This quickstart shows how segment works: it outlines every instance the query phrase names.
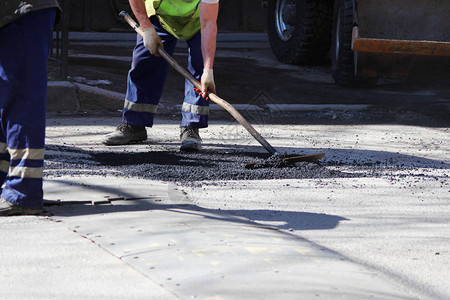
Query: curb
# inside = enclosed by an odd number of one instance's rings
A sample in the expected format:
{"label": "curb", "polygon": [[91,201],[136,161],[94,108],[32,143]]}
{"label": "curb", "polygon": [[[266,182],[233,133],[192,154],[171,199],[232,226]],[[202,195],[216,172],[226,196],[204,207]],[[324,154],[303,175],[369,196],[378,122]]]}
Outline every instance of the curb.
{"label": "curb", "polygon": [[48,83],[47,90],[47,112],[63,112],[86,111],[117,111],[122,109],[125,96],[124,94],[78,83],[73,83],[66,81],[53,81]]}
{"label": "curb", "polygon": [[[125,94],[104,89],[97,87],[79,83],[73,83],[66,81],[53,81],[48,83],[47,102],[47,111],[52,112],[85,111],[93,111],[97,112],[102,111],[122,111]],[[370,105],[360,104],[353,105],[339,104],[269,104],[261,106],[248,104],[236,104],[232,106],[239,111],[266,112],[274,113],[281,112],[339,111],[361,111],[369,109]],[[182,104],[173,106],[161,107],[159,111],[180,112]],[[213,103],[209,106],[211,111],[223,111],[224,109],[218,105]]]}

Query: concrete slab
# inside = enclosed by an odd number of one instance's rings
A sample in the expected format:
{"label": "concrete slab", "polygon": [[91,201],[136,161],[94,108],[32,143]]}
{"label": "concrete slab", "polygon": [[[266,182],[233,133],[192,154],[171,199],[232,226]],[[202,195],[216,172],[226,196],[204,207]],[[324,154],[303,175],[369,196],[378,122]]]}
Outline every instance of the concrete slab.
{"label": "concrete slab", "polygon": [[[195,298],[206,299],[216,298],[225,299],[245,298],[250,299],[296,298],[309,299],[318,297],[331,298],[340,297],[347,299],[381,298],[386,299],[412,299],[406,292],[383,277],[363,267],[332,251],[291,234],[284,233],[273,227],[261,226],[216,209],[204,209],[190,203],[176,187],[157,182],[105,177],[101,182],[98,177],[75,178],[77,185],[69,185],[69,191],[65,181],[51,179],[46,186],[46,193],[57,199],[68,199],[67,194],[78,194],[77,198],[92,198],[92,189],[98,198],[103,195],[114,196],[145,197],[131,201],[117,199],[106,205],[91,206],[87,205],[52,206],[47,209],[55,215],[51,219],[56,222],[62,222],[71,229],[132,266],[172,293],[183,299]],[[159,195],[152,198],[149,192]],[[88,194],[82,196],[86,189]],[[80,190],[74,193],[73,188]]]}
{"label": "concrete slab", "polygon": [[0,246],[0,259],[1,263],[0,274],[0,299],[12,299],[16,300],[29,299],[176,299],[177,297],[118,259],[83,237],[68,230],[65,224],[51,221],[46,217],[27,217],[0,217],[0,235],[2,239]]}
{"label": "concrete slab", "polygon": [[53,201],[59,201],[62,205],[65,202],[97,202],[103,200],[109,200],[109,202],[124,200],[130,203],[134,200],[145,199],[152,202],[162,203],[169,200],[171,204],[183,204],[190,203],[183,193],[177,190],[177,186],[172,183],[152,181],[150,180],[139,180],[128,178],[122,178],[103,176],[91,176],[87,177],[67,176],[62,176],[55,178],[50,178],[44,181],[44,198]]}

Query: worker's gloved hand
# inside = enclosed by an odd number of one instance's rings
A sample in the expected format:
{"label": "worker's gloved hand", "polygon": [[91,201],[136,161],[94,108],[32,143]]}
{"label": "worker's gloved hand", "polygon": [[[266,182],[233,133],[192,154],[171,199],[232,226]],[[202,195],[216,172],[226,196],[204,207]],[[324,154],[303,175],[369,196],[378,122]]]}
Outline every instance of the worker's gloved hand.
{"label": "worker's gloved hand", "polygon": [[213,72],[213,69],[204,69],[203,72],[203,76],[202,74],[201,81],[202,91],[203,93],[207,93],[208,90],[213,93],[216,93],[216,89]]}
{"label": "worker's gloved hand", "polygon": [[161,39],[154,29],[154,27],[149,27],[143,30],[143,38],[144,46],[149,50],[151,54],[158,56],[160,56],[159,52],[158,51],[158,47],[159,47],[163,48],[163,44]]}
{"label": "worker's gloved hand", "polygon": [[208,91],[214,93],[216,93],[216,89],[214,80],[213,69],[204,69],[203,72],[200,83],[201,83],[201,90],[194,88],[194,90],[207,100],[210,100],[207,96]]}

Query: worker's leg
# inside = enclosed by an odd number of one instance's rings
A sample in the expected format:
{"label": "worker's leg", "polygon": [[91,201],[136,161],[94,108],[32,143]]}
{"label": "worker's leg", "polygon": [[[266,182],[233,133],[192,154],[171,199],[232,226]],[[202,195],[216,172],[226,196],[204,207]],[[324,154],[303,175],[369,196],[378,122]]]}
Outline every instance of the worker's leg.
{"label": "worker's leg", "polygon": [[37,11],[26,14],[0,30],[0,91],[1,125],[2,134],[0,152],[3,175],[8,167],[8,174],[1,194],[2,198],[13,204],[31,208],[42,208],[43,200],[42,182],[44,161],[45,112],[47,81],[47,61],[50,49],[53,28],[56,11],[52,8]]}
{"label": "worker's leg", "polygon": [[[2,126],[0,133],[0,187],[2,186],[6,179],[8,171],[9,171],[10,159],[9,153],[7,152],[6,137],[5,133]],[[0,76],[2,71],[2,66],[0,64]],[[0,94],[1,92],[2,91],[0,87]],[[1,43],[1,38],[0,41]],[[0,81],[1,83],[1,78]]]}
{"label": "worker's leg", "polygon": [[[137,126],[144,126],[151,127],[153,124],[153,120],[160,99],[168,68],[168,64],[163,58],[152,55],[144,45],[142,37],[138,34],[136,45],[133,52],[132,66],[128,74],[126,98],[125,100],[123,114],[123,122]],[[165,31],[160,24],[155,16],[151,20],[158,34],[163,41],[165,50],[172,56],[177,42],[177,39]]]}
{"label": "worker's leg", "polygon": [[[208,101],[203,98],[193,90],[194,85],[187,80],[185,82],[185,93],[184,102],[182,108],[182,116],[181,127],[187,127],[204,128],[208,126],[209,105]],[[201,48],[201,34],[199,32],[187,41],[189,47],[188,49],[189,53],[188,58],[188,71],[199,81],[203,72],[203,60]]]}

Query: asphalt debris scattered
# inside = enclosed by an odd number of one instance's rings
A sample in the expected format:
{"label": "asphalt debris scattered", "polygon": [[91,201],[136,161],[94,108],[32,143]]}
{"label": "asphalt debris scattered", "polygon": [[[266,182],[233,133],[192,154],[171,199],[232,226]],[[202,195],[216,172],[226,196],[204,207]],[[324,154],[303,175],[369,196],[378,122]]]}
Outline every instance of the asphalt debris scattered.
{"label": "asphalt debris scattered", "polygon": [[[168,151],[132,152],[103,152],[91,151],[61,146],[46,146],[56,151],[46,157],[45,176],[78,175],[110,175],[187,183],[188,182],[227,180],[252,180],[275,179],[297,179],[343,177],[352,176],[322,165],[318,162],[276,163],[264,168],[254,169],[246,169],[245,165],[250,162],[265,163],[274,159],[269,159],[268,155],[255,152],[228,152],[212,151],[190,152]],[[277,162],[283,161],[276,158]]]}
{"label": "asphalt debris scattered", "polygon": [[174,182],[183,186],[190,186],[195,187],[222,182],[237,180],[303,179],[329,179],[371,177],[376,178],[383,177],[390,181],[393,185],[397,184],[398,178],[405,177],[412,178],[410,184],[434,179],[448,181],[448,176],[445,171],[447,169],[446,164],[427,160],[407,161],[405,157],[393,158],[378,158],[374,160],[367,158],[355,159],[349,154],[338,159],[331,154],[323,159],[311,162],[300,162],[285,164],[272,164],[263,168],[251,169],[246,169],[245,165],[250,162],[265,164],[271,159],[267,153],[238,151],[204,150],[197,152],[163,151],[145,151],[133,152],[113,150],[107,151],[86,150],[66,145],[46,145],[47,152],[44,169],[44,177],[51,178],[63,176],[111,176],[129,178],[156,180]]}

